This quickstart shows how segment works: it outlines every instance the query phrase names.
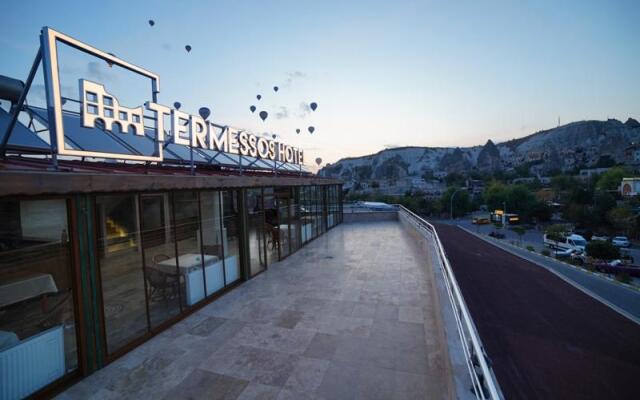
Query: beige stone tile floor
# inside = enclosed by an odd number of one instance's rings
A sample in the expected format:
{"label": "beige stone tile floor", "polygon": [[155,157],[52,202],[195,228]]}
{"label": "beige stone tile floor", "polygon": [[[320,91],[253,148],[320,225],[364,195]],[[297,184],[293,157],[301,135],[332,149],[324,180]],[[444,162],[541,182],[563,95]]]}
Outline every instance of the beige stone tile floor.
{"label": "beige stone tile floor", "polygon": [[343,224],[326,233],[286,259],[270,266],[268,271],[245,283],[59,395],[59,399],[426,399],[441,399],[450,397],[450,375],[437,306],[433,299],[431,266],[429,260],[399,223],[391,221]]}

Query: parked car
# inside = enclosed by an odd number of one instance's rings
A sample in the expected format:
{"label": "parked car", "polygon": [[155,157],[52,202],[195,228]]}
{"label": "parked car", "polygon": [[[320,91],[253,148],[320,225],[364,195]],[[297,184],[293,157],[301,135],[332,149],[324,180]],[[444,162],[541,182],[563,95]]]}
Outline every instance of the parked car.
{"label": "parked car", "polygon": [[609,241],[609,237],[603,234],[594,234],[591,239],[593,241]]}
{"label": "parked car", "polygon": [[630,242],[626,236],[615,236],[617,237],[613,237],[612,242],[613,245],[619,247],[630,247]]}
{"label": "parked car", "polygon": [[581,253],[581,251],[576,249],[571,248],[571,249],[560,250],[553,253],[557,259],[567,259],[571,258],[573,254],[580,253]]}
{"label": "parked car", "polygon": [[631,255],[628,249],[624,248],[620,249],[620,258],[623,263],[628,264],[634,264],[634,259]]}
{"label": "parked car", "polygon": [[579,265],[583,265],[588,264],[590,260],[587,255],[583,252],[575,252],[571,254],[570,259],[574,262]]}
{"label": "parked car", "polygon": [[506,236],[502,233],[494,231],[493,231],[489,233],[489,236],[499,239],[504,239],[505,237]]}
{"label": "parked car", "polygon": [[595,269],[601,272],[612,274],[626,273],[630,276],[635,277],[640,277],[640,267],[633,265],[628,265],[623,263],[619,260],[613,260],[609,262],[600,262],[594,263]]}
{"label": "parked car", "polygon": [[573,230],[573,234],[576,235],[580,236],[587,240],[592,240],[592,238],[593,234],[591,230],[583,228],[576,228]]}
{"label": "parked car", "polygon": [[571,234],[570,236],[557,238],[559,240],[555,240],[551,238],[545,233],[543,237],[544,245],[552,249],[557,249],[561,250],[574,249],[584,251],[586,246],[587,242],[581,235]]}

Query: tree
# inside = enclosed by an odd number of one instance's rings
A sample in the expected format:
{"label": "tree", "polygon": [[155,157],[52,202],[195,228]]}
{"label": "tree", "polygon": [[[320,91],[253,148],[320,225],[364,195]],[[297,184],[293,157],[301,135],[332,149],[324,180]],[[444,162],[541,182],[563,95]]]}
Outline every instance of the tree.
{"label": "tree", "polygon": [[542,201],[535,201],[531,207],[529,214],[529,217],[535,218],[536,222],[546,222],[550,221],[553,213],[552,208],[546,203]]}
{"label": "tree", "polygon": [[574,177],[566,175],[557,175],[552,177],[551,182],[551,187],[557,192],[565,191],[570,190],[580,185],[579,183]]}
{"label": "tree", "polygon": [[521,245],[522,243],[522,235],[523,237],[526,232],[526,230],[524,227],[520,226],[514,226],[510,228],[512,231],[518,235],[518,238]]}
{"label": "tree", "polygon": [[610,210],[608,214],[608,218],[615,230],[619,230],[624,232],[628,235],[630,231],[634,224],[635,217],[631,208],[627,206],[618,206]]}
{"label": "tree", "polygon": [[631,171],[624,167],[614,167],[601,174],[598,180],[596,185],[597,189],[604,190],[617,190],[621,182],[623,177],[628,177],[632,175],[632,171]]}
{"label": "tree", "polygon": [[442,210],[447,210],[447,212],[450,212],[451,204],[451,200],[455,191],[455,196],[453,199],[453,217],[462,216],[469,212],[470,208],[470,200],[469,195],[467,191],[463,189],[455,187],[449,187],[442,195],[440,201]]}
{"label": "tree", "polygon": [[506,185],[497,181],[493,181],[485,188],[483,196],[486,204],[489,210],[502,209],[504,204],[507,200],[507,189]]}
{"label": "tree", "polygon": [[620,258],[620,250],[615,246],[609,242],[605,241],[592,241],[586,244],[586,252],[588,256],[597,259],[607,260],[611,260]]}
{"label": "tree", "polygon": [[548,239],[555,241],[560,241],[564,239],[566,235],[567,231],[566,227],[564,225],[560,224],[555,224],[548,227],[545,232],[547,236]]}
{"label": "tree", "polygon": [[464,176],[461,174],[457,172],[452,172],[448,174],[447,174],[444,179],[447,186],[461,186],[465,185],[466,181]]}
{"label": "tree", "polygon": [[531,207],[535,201],[534,197],[530,190],[524,185],[512,185],[507,188],[507,201],[506,199],[507,210],[510,212],[514,212],[525,215],[528,215]]}

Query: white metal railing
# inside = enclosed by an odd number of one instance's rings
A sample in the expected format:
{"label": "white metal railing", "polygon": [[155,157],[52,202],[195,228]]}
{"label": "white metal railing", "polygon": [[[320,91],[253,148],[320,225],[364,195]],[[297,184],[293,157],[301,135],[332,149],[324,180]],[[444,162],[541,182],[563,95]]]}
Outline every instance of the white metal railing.
{"label": "white metal railing", "polygon": [[454,311],[454,315],[464,354],[466,363],[472,382],[472,388],[477,399],[501,399],[502,397],[494,375],[490,367],[490,363],[482,345],[474,323],[471,317],[440,239],[434,226],[400,204],[400,211],[416,229],[432,236],[441,262],[443,274],[449,299]]}

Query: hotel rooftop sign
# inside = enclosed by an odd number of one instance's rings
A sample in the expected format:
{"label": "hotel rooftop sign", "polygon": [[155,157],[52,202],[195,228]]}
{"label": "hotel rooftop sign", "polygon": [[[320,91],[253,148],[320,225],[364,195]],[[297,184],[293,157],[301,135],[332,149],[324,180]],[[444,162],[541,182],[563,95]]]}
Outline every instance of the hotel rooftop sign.
{"label": "hotel rooftop sign", "polygon": [[[47,27],[42,31],[42,46],[50,130],[53,150],[59,155],[103,158],[138,161],[162,162],[164,149],[168,142],[193,149],[200,149],[270,160],[293,164],[303,164],[304,158],[303,150],[268,138],[226,126],[217,125],[197,115],[193,115],[158,103],[157,96],[160,91],[159,75],[153,73]],[[122,133],[155,138],[155,149],[152,155],[124,154],[106,151],[84,150],[65,146],[65,124],[63,116],[63,100],[60,87],[58,43],[62,43],[88,54],[104,60],[110,65],[115,65],[150,79],[152,86],[151,101],[129,107],[122,105],[114,94],[110,93],[103,83],[83,79],[79,79],[80,125],[85,128],[101,127],[110,132],[116,124]],[[144,125],[146,114],[156,122],[150,127]],[[165,125],[165,117],[171,122]]]}

